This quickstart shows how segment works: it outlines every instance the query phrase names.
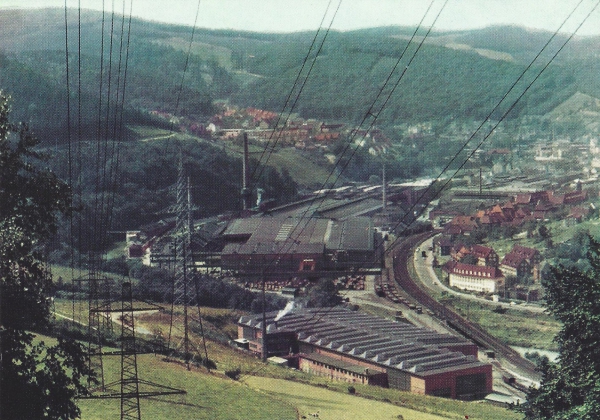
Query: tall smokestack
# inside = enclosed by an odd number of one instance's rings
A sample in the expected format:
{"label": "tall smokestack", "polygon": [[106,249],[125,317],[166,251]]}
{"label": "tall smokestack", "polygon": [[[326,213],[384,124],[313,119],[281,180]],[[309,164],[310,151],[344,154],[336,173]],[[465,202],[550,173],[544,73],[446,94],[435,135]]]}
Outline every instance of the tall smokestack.
{"label": "tall smokestack", "polygon": [[247,210],[251,208],[250,198],[251,200],[251,191],[249,187],[249,162],[248,139],[247,132],[243,131],[243,145],[244,149],[243,160],[242,189],[242,193],[243,209]]}
{"label": "tall smokestack", "polygon": [[386,200],[387,202],[386,195],[386,180],[385,163],[383,163],[382,174],[382,211],[386,213]]}

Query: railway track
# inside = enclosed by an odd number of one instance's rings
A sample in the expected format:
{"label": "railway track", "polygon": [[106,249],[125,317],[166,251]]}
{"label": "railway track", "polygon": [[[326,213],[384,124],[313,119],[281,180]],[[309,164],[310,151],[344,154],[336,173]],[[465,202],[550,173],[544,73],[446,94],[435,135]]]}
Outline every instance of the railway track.
{"label": "railway track", "polygon": [[425,291],[420,286],[411,276],[408,269],[408,265],[412,256],[414,247],[433,234],[431,231],[426,233],[412,236],[394,248],[393,253],[394,268],[393,273],[394,280],[398,286],[414,299],[440,319],[444,320],[452,327],[482,347],[491,350],[505,358],[509,362],[521,370],[525,375],[534,380],[539,380],[540,376],[533,363],[523,357],[512,348],[483,330],[480,326],[469,321],[444,305],[435,300]]}

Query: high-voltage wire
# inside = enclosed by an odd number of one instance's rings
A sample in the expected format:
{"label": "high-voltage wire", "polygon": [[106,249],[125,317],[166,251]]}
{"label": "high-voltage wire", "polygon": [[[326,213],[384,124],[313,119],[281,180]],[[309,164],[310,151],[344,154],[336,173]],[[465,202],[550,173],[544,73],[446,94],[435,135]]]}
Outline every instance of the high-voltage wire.
{"label": "high-voltage wire", "polygon": [[[484,120],[475,131],[453,156],[430,186],[428,186],[411,207],[405,215],[395,226],[396,229],[403,222],[407,214],[411,214],[418,202],[428,194],[435,182],[440,181],[443,175],[478,133],[479,133],[486,123],[490,121],[493,114],[495,113],[521,80],[547,48],[563,27],[579,7],[584,0],[581,0],[563,21],[561,24],[514,82],[496,105],[488,114]],[[548,61],[528,84],[525,88],[502,115],[500,119],[493,125],[467,157],[451,175],[436,193],[436,197],[441,192],[465,165],[466,163],[483,144],[500,124],[515,107],[547,68],[554,60],[567,44],[575,35],[579,29],[596,9],[600,3],[599,1],[589,12],[577,27],[570,35],[560,46]],[[396,244],[396,240],[387,248],[390,249]],[[415,217],[407,227],[408,228],[416,219]]]}
{"label": "high-voltage wire", "polygon": [[[327,28],[309,68],[300,85],[298,92],[295,97],[289,110],[286,109],[291,99],[293,93],[300,80],[303,71],[313,50],[331,4],[330,0],[324,13],[318,28],[296,77],[284,104],[269,138],[250,177],[255,183],[259,181],[278,142],[281,138],[282,133],[304,89],[316,62],[322,50],[343,0],[340,0]],[[279,126],[283,114],[287,114],[282,124],[272,145],[271,141]],[[262,160],[266,152],[269,151],[263,164]],[[260,171],[256,177],[255,175],[260,166]]]}
{"label": "high-voltage wire", "polygon": [[[410,40],[407,46],[402,53],[386,79],[383,86],[372,102],[364,116],[359,126],[354,130],[354,134],[347,143],[342,153],[334,165],[326,179],[323,183],[321,189],[324,189],[340,164],[344,155],[351,146],[355,137],[364,123],[371,119],[370,125],[366,132],[372,129],[378,116],[372,113],[376,104],[382,96],[383,91],[390,81],[393,75],[410,44]],[[315,197],[303,213],[289,234],[290,237],[296,236],[296,238],[302,234],[308,225],[307,223],[300,227],[302,220],[313,218],[316,211],[320,208],[328,194],[326,193],[319,197]],[[420,50],[449,0],[445,0],[441,8],[438,12],[433,22],[413,53],[410,58],[408,63],[403,70],[396,81],[393,88],[384,98],[383,105],[379,108],[378,113],[380,113],[387,102],[406,73],[406,71]],[[351,150],[350,156],[345,164],[342,165],[342,169],[335,178],[334,185],[356,153],[357,147]],[[415,37],[417,32],[430,10],[432,5],[435,0],[432,0],[424,14],[418,26],[414,32],[411,41]],[[276,261],[273,258],[269,263],[266,269]],[[320,202],[316,207],[312,207],[315,202]],[[286,253],[285,249],[280,252]],[[287,246],[291,248],[292,244]]]}
{"label": "high-voltage wire", "polygon": [[[597,8],[600,4],[599,0],[593,8],[589,11],[581,22],[565,41],[552,56],[528,85],[503,114],[500,119],[490,130],[479,143],[469,156],[463,161],[458,170],[454,172],[441,189],[436,192],[436,197],[465,164],[468,160],[481,146],[499,125],[515,107],[523,97],[573,37],[589,17]],[[537,59],[550,42],[558,33],[565,23],[570,18],[581,3],[581,1],[567,17],[542,49],[535,57],[532,63]],[[316,318],[317,321],[330,312],[332,308],[326,310],[315,314],[308,322]],[[391,250],[397,244],[399,237],[384,249],[384,254]],[[417,217],[411,219],[404,232],[413,224]],[[423,198],[431,187],[431,184],[416,202]],[[505,98],[507,95],[506,93],[494,109],[496,109]],[[410,214],[412,210],[416,205],[415,203],[406,214]],[[395,225],[396,229],[401,224],[403,219]],[[457,157],[458,153],[454,156],[454,160]],[[363,267],[360,266],[356,269],[358,270]]]}
{"label": "high-voltage wire", "polygon": [[[382,95],[385,88],[390,81],[399,64],[423,23],[431,8],[435,0],[432,0],[422,17],[412,36],[405,47],[370,106],[359,126],[354,132],[357,133],[361,126],[373,115],[372,110],[379,99]],[[448,0],[446,0],[436,16],[433,23],[421,41],[418,47],[414,52],[408,64],[410,64],[419,51],[425,40],[431,31],[435,23],[441,14]],[[308,207],[297,222],[292,230],[290,231],[289,236],[292,236],[299,227],[301,222],[309,212],[313,203],[320,199],[315,198]],[[323,185],[324,189],[329,179],[333,174],[341,159],[339,157]],[[398,78],[395,84],[396,87],[404,75],[408,66],[406,66],[404,70]],[[296,236],[299,237],[309,224],[307,222]],[[395,86],[388,95],[384,102],[384,106],[395,89]],[[272,259],[264,268],[265,271],[270,265],[274,263],[275,259]],[[352,141],[349,141],[343,153],[347,150]],[[311,214],[308,217],[309,220],[315,216]],[[381,112],[383,106],[378,110]],[[281,253],[287,251],[280,250]],[[353,152],[350,159],[354,156]]]}

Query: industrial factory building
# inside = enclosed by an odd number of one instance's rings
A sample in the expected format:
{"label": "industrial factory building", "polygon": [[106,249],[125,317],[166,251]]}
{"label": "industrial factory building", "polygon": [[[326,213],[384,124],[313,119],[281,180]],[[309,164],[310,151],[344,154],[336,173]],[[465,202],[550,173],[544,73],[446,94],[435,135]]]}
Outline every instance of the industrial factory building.
{"label": "industrial factory building", "polygon": [[233,220],[220,237],[226,244],[221,253],[222,269],[232,270],[241,274],[256,274],[265,271],[265,275],[286,277],[303,276],[316,278],[335,274],[354,269],[367,270],[380,268],[382,247],[380,237],[374,229],[371,219],[366,217],[358,217],[340,221],[324,218],[269,217],[269,216]]}
{"label": "industrial factory building", "polygon": [[[266,315],[266,339],[268,356],[281,356],[294,355],[298,361],[298,367],[306,372],[352,383],[367,383],[422,394],[460,399],[479,399],[492,391],[492,366],[477,360],[477,345],[460,337],[440,333],[401,322],[396,322],[340,308],[297,309],[283,315],[275,312]],[[238,340],[247,343],[249,350],[257,354],[262,354],[262,315],[240,317],[238,324]]]}

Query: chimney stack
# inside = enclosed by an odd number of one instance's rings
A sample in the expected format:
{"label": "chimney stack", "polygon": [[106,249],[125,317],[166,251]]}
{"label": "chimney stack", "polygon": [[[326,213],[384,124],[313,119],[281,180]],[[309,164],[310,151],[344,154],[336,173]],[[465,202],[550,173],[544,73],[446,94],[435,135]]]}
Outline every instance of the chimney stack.
{"label": "chimney stack", "polygon": [[243,142],[244,152],[243,157],[242,192],[243,209],[247,210],[251,208],[250,199],[251,201],[251,191],[249,187],[250,180],[249,177],[249,162],[248,139],[247,132],[243,131]]}

